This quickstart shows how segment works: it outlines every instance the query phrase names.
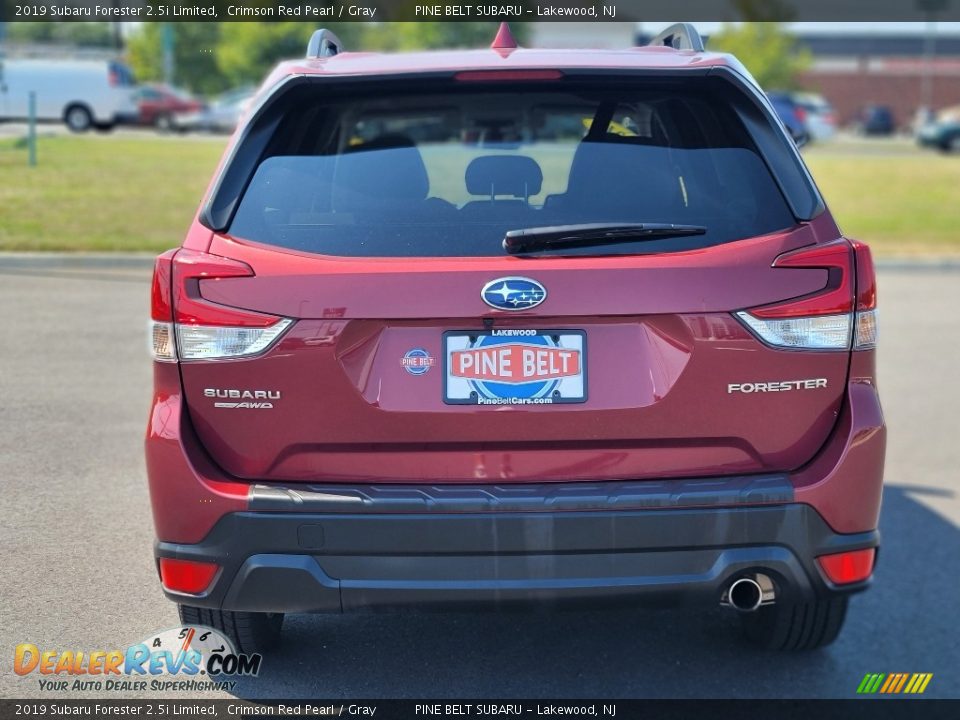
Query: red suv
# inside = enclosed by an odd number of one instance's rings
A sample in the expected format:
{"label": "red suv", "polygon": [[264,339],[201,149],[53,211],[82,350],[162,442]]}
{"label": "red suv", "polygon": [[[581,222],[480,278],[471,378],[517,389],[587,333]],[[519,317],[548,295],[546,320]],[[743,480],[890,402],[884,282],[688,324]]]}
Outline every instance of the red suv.
{"label": "red suv", "polygon": [[766,647],[797,649],[822,646],[838,636],[850,594],[868,586],[876,557],[886,431],[875,380],[876,288],[869,248],[842,235],[768,99],[732,57],[705,52],[695,29],[675,25],[649,46],[625,51],[519,49],[503,29],[491,49],[394,55],[342,52],[335,36],[318,30],[305,60],[284,63],[271,75],[228,150],[182,246],[157,258],[152,294],[154,393],[146,444],[160,580],[185,621],[220,628],[248,652],[277,641],[284,613],[592,604],[728,606],[741,611],[747,636]]}

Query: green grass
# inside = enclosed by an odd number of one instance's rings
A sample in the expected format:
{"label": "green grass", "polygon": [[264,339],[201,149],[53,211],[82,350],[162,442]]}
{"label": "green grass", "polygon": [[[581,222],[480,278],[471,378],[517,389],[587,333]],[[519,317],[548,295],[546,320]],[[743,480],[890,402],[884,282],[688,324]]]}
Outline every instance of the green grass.
{"label": "green grass", "polygon": [[[0,250],[131,251],[160,251],[180,243],[224,147],[220,140],[157,137],[146,134],[141,137],[81,136],[42,137],[38,145],[39,166],[28,168],[26,146],[13,140],[0,141]],[[805,157],[844,233],[872,244],[877,255],[960,255],[960,158],[901,147],[895,154],[840,145],[812,148]]]}
{"label": "green grass", "polygon": [[41,137],[38,142],[38,166],[28,168],[26,147],[14,140],[0,141],[0,250],[41,251],[160,251],[180,244],[223,150],[223,143],[204,139],[181,141],[159,137],[64,137]]}
{"label": "green grass", "polygon": [[919,150],[901,155],[839,154],[826,149],[809,151],[806,161],[832,212],[845,235],[868,242],[877,256],[942,255],[960,255],[960,156]]}

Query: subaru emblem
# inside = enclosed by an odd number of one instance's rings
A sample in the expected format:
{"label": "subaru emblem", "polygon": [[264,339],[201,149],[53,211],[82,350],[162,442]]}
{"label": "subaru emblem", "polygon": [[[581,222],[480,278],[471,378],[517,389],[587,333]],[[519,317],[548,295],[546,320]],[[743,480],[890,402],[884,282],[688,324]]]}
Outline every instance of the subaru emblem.
{"label": "subaru emblem", "polygon": [[489,306],[499,310],[517,311],[529,309],[538,306],[546,299],[547,291],[542,284],[529,278],[521,277],[506,277],[496,279],[486,284],[481,291],[482,300]]}

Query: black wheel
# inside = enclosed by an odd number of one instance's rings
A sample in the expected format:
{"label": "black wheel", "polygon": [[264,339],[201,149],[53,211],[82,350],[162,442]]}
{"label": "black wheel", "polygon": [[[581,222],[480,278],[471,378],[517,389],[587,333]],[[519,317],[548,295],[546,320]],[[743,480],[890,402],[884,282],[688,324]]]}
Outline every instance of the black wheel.
{"label": "black wheel", "polygon": [[162,114],[157,116],[155,122],[155,126],[158,131],[164,133],[173,131],[175,128],[175,124],[171,115],[167,114]]}
{"label": "black wheel", "polygon": [[91,111],[84,105],[75,104],[68,107],[64,113],[64,121],[67,127],[73,132],[84,132],[90,129],[93,124],[93,117]]}
{"label": "black wheel", "polygon": [[207,626],[221,632],[233,641],[236,651],[242,653],[262,653],[275,647],[279,644],[284,617],[283,613],[259,613],[223,611],[184,605],[178,605],[181,621],[185,624]]}
{"label": "black wheel", "polygon": [[752,643],[771,650],[810,650],[828,645],[836,639],[843,625],[849,600],[845,595],[802,603],[778,603],[761,607],[755,612],[742,614],[744,633]]}

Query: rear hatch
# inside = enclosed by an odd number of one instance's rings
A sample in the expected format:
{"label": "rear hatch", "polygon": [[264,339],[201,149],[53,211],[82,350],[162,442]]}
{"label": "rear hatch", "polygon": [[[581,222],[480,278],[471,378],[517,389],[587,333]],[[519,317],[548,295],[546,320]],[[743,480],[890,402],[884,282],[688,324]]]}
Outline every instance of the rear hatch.
{"label": "rear hatch", "polygon": [[[213,234],[207,253],[179,252],[173,278],[183,355],[189,354],[191,326],[273,326],[277,331],[250,355],[182,360],[183,390],[193,427],[212,458],[231,475],[252,480],[418,482],[445,483],[716,476],[791,470],[808,461],[825,442],[840,410],[848,365],[849,327],[832,320],[809,337],[810,323],[798,316],[842,318],[852,297],[850,249],[826,214],[804,219],[759,147],[776,135],[758,139],[728,91],[711,84],[593,90],[591,86],[535,88],[511,83],[433,94],[408,90],[386,99],[322,96],[313,100],[316,110],[277,120],[274,140],[249,168],[246,187],[230,222]],[[507,232],[559,226],[559,243],[537,242],[508,254],[502,242]],[[703,230],[670,232],[669,225]]]}

